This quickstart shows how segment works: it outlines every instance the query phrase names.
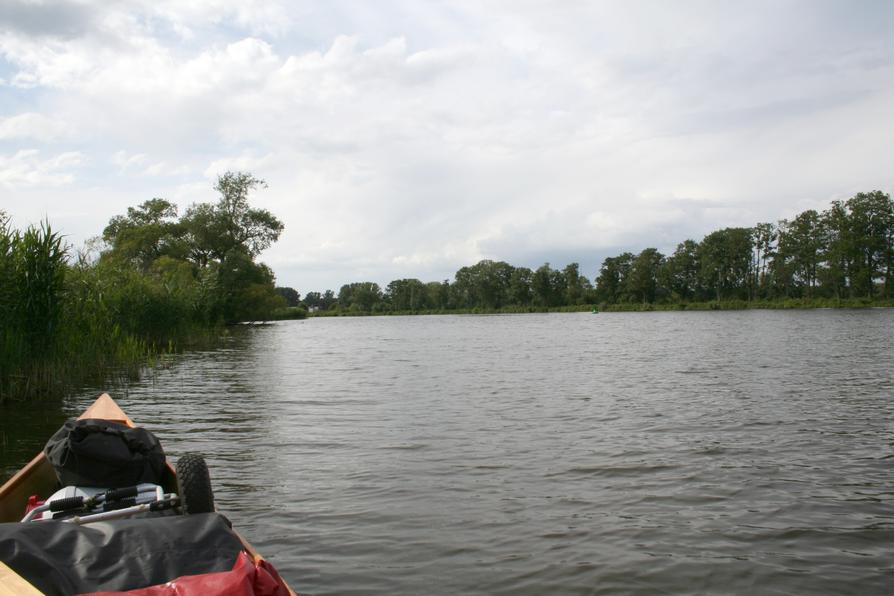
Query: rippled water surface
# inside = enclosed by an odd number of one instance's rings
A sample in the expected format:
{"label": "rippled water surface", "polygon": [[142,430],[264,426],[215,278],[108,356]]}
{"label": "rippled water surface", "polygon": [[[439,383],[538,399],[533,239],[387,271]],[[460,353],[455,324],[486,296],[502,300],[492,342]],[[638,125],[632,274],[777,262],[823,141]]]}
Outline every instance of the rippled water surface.
{"label": "rippled water surface", "polygon": [[[592,314],[314,319],[241,330],[220,350],[185,355],[169,369],[113,395],[132,417],[158,434],[171,455],[198,450],[208,456],[219,506],[302,594],[355,594],[824,593],[881,594],[894,590],[894,310]],[[50,412],[16,417],[7,412],[0,426],[0,445],[7,474],[38,450],[64,414]],[[91,390],[66,405],[67,414],[81,410],[96,394]]]}

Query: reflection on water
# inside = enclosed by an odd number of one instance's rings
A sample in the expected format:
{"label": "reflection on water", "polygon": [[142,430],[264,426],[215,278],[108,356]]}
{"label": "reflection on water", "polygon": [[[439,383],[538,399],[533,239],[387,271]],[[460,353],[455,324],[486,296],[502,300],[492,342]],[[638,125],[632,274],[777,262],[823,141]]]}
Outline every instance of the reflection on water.
{"label": "reflection on water", "polygon": [[[199,450],[208,456],[219,506],[302,593],[421,593],[887,593],[894,579],[894,495],[892,491],[894,356],[894,311],[864,311],[590,314],[313,319],[244,330],[220,350],[190,354],[172,368],[114,394],[131,417],[158,433],[170,455]],[[0,422],[7,439],[0,462],[7,472],[31,457],[65,416],[42,412]],[[86,406],[98,391],[91,389],[67,406],[72,412]]]}
{"label": "reflection on water", "polygon": [[0,404],[0,480],[4,481],[11,476],[25,463],[41,451],[52,433],[60,427],[67,417],[64,407],[58,404],[24,404]]}

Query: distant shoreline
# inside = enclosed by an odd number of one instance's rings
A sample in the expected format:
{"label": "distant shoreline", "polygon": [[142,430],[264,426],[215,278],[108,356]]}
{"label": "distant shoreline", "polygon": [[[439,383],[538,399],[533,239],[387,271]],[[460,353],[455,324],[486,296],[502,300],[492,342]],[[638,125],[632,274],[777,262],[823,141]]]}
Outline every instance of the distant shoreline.
{"label": "distant shoreline", "polygon": [[763,301],[753,301],[737,300],[660,304],[634,304],[626,303],[605,305],[599,309],[608,312],[638,312],[661,311],[720,311],[743,310],[799,310],[822,309],[859,309],[883,307],[894,307],[894,299],[874,300],[857,298],[849,299],[838,299],[818,298],[816,299],[794,299]]}
{"label": "distant shoreline", "polygon": [[740,300],[676,303],[653,303],[587,304],[548,308],[544,307],[521,307],[515,306],[496,309],[479,308],[463,309],[434,309],[385,311],[334,310],[310,312],[307,314],[307,318],[430,315],[476,315],[587,312],[629,312],[682,311],[728,311],[751,310],[802,310],[827,308],[842,309],[887,308],[894,307],[894,299],[880,300],[856,299],[820,299],[792,299],[768,301],[748,301]]}

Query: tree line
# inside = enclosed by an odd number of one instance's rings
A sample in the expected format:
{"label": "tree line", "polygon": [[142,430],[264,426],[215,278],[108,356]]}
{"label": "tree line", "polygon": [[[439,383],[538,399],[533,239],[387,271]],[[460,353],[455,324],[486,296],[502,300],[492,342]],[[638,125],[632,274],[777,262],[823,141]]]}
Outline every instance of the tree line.
{"label": "tree line", "polygon": [[538,310],[581,307],[588,304],[617,305],[685,304],[695,302],[810,300],[817,299],[886,299],[894,297],[894,204],[887,193],[876,191],[858,194],[845,201],[834,201],[826,211],[806,210],[790,220],[712,231],[699,242],[687,238],[669,256],[654,248],[647,248],[636,254],[628,252],[605,259],[592,284],[575,262],[554,270],[548,262],[537,268],[515,267],[503,261],[484,260],[458,270],[452,280],[425,282],[415,278],[393,280],[383,288],[373,282],[356,282],[343,285],[339,291],[308,292],[303,299],[292,288],[276,288],[293,305],[302,305],[314,311],[337,313],[358,313]]}
{"label": "tree line", "polygon": [[275,292],[273,271],[254,259],[279,237],[284,225],[268,211],[249,207],[248,194],[265,183],[245,172],[227,172],[218,178],[214,188],[221,194],[217,203],[196,203],[179,216],[177,205],[160,198],[151,199],[111,219],[102,234],[99,256],[73,252],[48,222],[22,230],[13,229],[7,216],[0,211],[0,400],[38,395],[57,395],[69,387],[92,378],[100,382],[110,371],[135,372],[152,356],[205,335],[224,324],[272,318],[287,302]]}
{"label": "tree line", "polygon": [[596,300],[609,304],[742,300],[751,302],[791,299],[886,299],[894,296],[894,205],[889,195],[880,191],[857,194],[846,201],[834,201],[825,211],[806,210],[790,220],[784,219],[776,223],[759,223],[749,228],[727,228],[710,233],[699,242],[690,239],[678,244],[673,254],[666,256],[654,248],[647,248],[636,255],[628,252],[605,259],[596,280]]}
{"label": "tree line", "polygon": [[294,302],[314,311],[342,313],[372,313],[442,311],[455,311],[538,310],[591,303],[593,296],[593,286],[586,277],[580,274],[578,263],[572,263],[559,270],[552,268],[548,262],[533,270],[526,267],[515,267],[503,261],[483,260],[475,265],[464,267],[457,271],[452,282],[448,280],[425,283],[415,278],[392,280],[384,289],[374,282],[356,282],[343,285],[336,295],[331,289],[324,292],[308,292],[301,301],[292,288],[276,288],[285,297],[290,296]]}

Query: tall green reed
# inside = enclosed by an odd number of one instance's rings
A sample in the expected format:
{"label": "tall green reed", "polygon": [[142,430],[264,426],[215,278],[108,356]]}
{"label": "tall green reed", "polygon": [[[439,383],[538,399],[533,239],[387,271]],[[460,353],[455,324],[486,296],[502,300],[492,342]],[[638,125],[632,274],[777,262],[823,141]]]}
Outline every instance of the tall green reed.
{"label": "tall green reed", "polygon": [[40,227],[30,227],[23,233],[12,229],[5,215],[0,214],[0,304],[0,402],[12,394],[30,390],[34,383],[40,384],[48,364],[56,355],[64,292],[67,251],[59,234],[45,221]]}
{"label": "tall green reed", "polygon": [[204,301],[208,299],[202,285],[183,267],[173,266],[148,274],[137,271],[126,264],[110,260],[92,263],[82,256],[70,263],[62,237],[46,223],[20,232],[11,228],[7,219],[0,211],[0,401],[55,397],[78,385],[133,378],[156,358],[195,337],[207,339],[210,334]]}

